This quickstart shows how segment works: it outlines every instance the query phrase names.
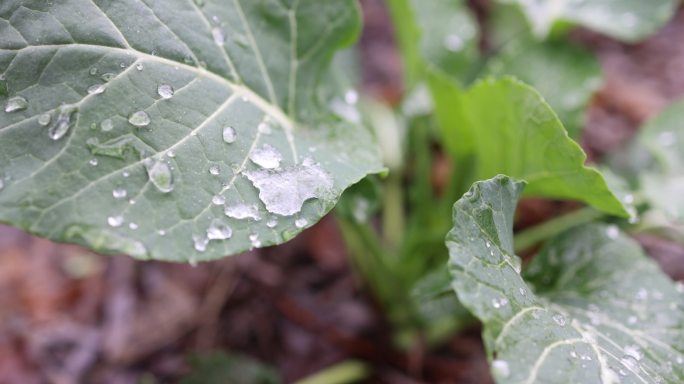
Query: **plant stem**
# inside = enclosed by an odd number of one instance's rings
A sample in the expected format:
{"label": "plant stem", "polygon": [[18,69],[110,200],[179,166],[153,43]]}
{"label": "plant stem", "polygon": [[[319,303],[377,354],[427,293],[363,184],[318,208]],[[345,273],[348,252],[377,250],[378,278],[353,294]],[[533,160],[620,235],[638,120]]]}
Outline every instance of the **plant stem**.
{"label": "plant stem", "polygon": [[552,219],[538,225],[525,229],[514,236],[514,248],[516,253],[523,251],[541,242],[559,234],[573,227],[593,221],[603,216],[603,214],[590,207],[586,207]]}

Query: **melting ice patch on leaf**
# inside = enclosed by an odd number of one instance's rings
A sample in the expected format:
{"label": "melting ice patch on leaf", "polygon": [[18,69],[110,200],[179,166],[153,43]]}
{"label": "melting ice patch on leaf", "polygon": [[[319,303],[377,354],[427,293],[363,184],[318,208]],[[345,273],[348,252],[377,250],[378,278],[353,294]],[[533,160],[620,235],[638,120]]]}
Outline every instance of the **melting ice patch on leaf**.
{"label": "melting ice patch on leaf", "polygon": [[661,272],[656,264],[644,255],[639,245],[613,227],[595,224],[573,229],[550,241],[535,258],[521,277],[514,261],[519,259],[513,252],[512,223],[517,202],[524,185],[502,175],[493,179],[476,183],[467,194],[453,206],[454,227],[447,236],[446,243],[449,250],[449,269],[453,277],[452,285],[462,303],[484,323],[483,337],[492,366],[492,372],[498,383],[680,383],[684,378],[684,311],[684,291]]}
{"label": "melting ice patch on leaf", "polygon": [[289,216],[300,212],[305,201],[314,198],[326,200],[332,198],[333,181],[330,175],[318,164],[308,157],[299,165],[281,170],[266,170],[244,171],[245,175],[259,191],[259,197],[269,212],[283,216]]}

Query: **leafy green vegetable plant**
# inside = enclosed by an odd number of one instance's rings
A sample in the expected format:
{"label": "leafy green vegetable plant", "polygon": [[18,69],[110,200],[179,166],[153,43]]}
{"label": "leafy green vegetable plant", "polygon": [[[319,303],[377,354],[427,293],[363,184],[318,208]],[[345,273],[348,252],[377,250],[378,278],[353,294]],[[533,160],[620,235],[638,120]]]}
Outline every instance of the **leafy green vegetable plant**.
{"label": "leafy green vegetable plant", "polygon": [[[631,0],[555,2],[503,0],[493,5],[487,26],[478,24],[463,0],[387,0],[405,65],[406,95],[397,109],[357,94],[346,55],[337,52],[353,43],[361,27],[359,7],[355,0],[252,0],[147,2],[142,0],[49,2],[5,0],[0,11],[0,221],[53,240],[80,244],[106,254],[124,253],[139,259],[198,262],[285,242],[329,213],[343,194],[337,216],[355,265],[383,306],[405,347],[419,341],[438,342],[455,330],[479,318],[493,374],[501,383],[572,382],[679,382],[683,380],[682,287],[671,282],[621,229],[634,230],[639,210],[659,213],[682,228],[682,208],[669,209],[681,190],[681,103],[652,121],[627,152],[608,161],[612,171],[601,172],[586,165],[586,155],[573,139],[580,130],[584,106],[601,81],[597,60],[564,38],[569,24],[578,24],[629,42],[643,38],[664,23],[674,11],[676,0],[661,0],[654,6]],[[513,237],[515,205],[521,195],[577,201],[589,207]],[[542,250],[525,269],[514,251],[544,242]],[[484,35],[491,37],[491,47],[481,47]]]}

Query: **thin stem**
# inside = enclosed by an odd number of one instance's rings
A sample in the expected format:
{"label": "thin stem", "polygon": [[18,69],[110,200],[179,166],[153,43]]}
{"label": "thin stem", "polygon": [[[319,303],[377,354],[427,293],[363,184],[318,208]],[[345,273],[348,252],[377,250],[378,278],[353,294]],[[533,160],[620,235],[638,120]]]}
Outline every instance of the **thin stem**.
{"label": "thin stem", "polygon": [[526,250],[539,243],[563,232],[573,227],[591,222],[603,216],[603,214],[590,207],[586,207],[555,218],[538,225],[529,228],[522,231],[515,235],[514,240],[514,247],[516,253]]}

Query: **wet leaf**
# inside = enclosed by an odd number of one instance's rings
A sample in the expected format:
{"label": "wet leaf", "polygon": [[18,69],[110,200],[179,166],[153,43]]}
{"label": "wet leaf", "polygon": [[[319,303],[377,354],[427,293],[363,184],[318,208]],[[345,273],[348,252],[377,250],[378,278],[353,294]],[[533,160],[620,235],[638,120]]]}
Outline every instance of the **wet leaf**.
{"label": "wet leaf", "polygon": [[[0,6],[0,73],[4,78],[0,101],[0,220],[53,240],[79,243],[105,253],[134,252],[135,257],[182,261],[209,260],[255,247],[281,243],[313,224],[333,206],[344,189],[381,166],[372,136],[362,127],[337,118],[317,100],[317,82],[335,51],[353,41],[361,25],[357,3],[351,0],[184,1],[146,2],[139,0],[108,2],[77,0],[66,2],[36,2],[9,0]],[[256,207],[258,217],[233,218],[225,212],[238,203]]]}
{"label": "wet leaf", "polygon": [[520,274],[520,260],[513,252],[512,227],[515,207],[525,185],[504,176],[498,176],[493,179],[476,183],[468,193],[453,206],[454,227],[446,239],[450,257],[449,268],[453,278],[452,285],[462,303],[485,324],[483,333],[493,373],[498,383],[677,383],[684,380],[684,311],[684,287],[671,281],[652,260],[646,257],[637,243],[621,233],[617,227],[595,224],[575,228],[550,241],[524,272],[525,280]]}

